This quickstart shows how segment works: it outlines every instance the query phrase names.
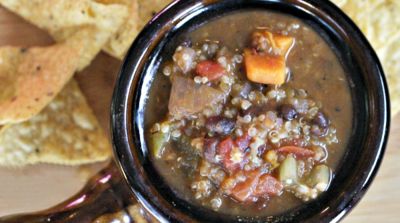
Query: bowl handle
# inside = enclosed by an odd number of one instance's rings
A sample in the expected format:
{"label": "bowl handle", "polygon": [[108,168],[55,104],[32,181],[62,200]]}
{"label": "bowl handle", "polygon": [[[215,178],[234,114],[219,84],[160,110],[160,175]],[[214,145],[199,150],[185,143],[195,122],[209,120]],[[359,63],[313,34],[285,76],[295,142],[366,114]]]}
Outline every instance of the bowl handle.
{"label": "bowl handle", "polygon": [[0,223],[19,223],[23,222],[28,223],[61,222],[77,222],[81,223],[90,222],[111,222],[112,220],[121,219],[121,222],[136,222],[135,218],[139,218],[143,217],[143,220],[148,217],[143,216],[145,213],[141,209],[126,183],[123,179],[114,162],[112,162],[107,167],[91,178],[84,188],[76,195],[58,205],[46,210],[34,213],[13,215],[0,218]]}

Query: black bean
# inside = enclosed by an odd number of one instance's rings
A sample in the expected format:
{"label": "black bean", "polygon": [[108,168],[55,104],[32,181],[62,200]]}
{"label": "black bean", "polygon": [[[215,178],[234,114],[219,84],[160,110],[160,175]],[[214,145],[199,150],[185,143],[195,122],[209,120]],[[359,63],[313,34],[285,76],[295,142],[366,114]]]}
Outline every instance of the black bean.
{"label": "black bean", "polygon": [[325,136],[327,134],[328,130],[328,128],[324,128],[317,125],[312,125],[311,128],[311,133],[316,136]]}
{"label": "black bean", "polygon": [[204,141],[204,158],[208,161],[212,163],[216,163],[217,161],[215,157],[216,156],[216,152],[217,146],[219,142],[218,138],[214,137],[210,138],[205,138]]}
{"label": "black bean", "polygon": [[233,130],[236,124],[234,120],[220,116],[213,116],[215,117],[211,117],[206,120],[206,129],[210,132],[214,132],[218,134],[225,135],[230,134]]}
{"label": "black bean", "polygon": [[321,112],[318,112],[314,118],[312,122],[313,124],[317,125],[322,128],[328,128],[329,126],[329,121],[325,115]]}
{"label": "black bean", "polygon": [[284,119],[289,121],[295,119],[297,115],[297,111],[296,110],[292,105],[285,104],[280,107],[280,112],[282,116]]}
{"label": "black bean", "polygon": [[245,83],[239,93],[240,96],[244,98],[247,98],[252,88],[250,83],[246,82]]}
{"label": "black bean", "polygon": [[252,83],[252,85],[253,89],[260,92],[265,93],[266,89],[267,89],[266,85],[257,83]]}
{"label": "black bean", "polygon": [[313,134],[317,136],[323,136],[327,134],[329,126],[329,121],[325,115],[321,112],[318,112],[312,121],[313,126],[311,128],[312,135]]}

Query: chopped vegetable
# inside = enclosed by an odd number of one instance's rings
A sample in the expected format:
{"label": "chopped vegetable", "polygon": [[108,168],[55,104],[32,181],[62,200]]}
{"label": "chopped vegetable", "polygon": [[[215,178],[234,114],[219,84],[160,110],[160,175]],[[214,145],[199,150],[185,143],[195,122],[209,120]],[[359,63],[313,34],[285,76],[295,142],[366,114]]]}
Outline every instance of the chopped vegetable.
{"label": "chopped vegetable", "polygon": [[170,137],[170,133],[168,132],[165,133],[160,131],[150,135],[150,147],[151,151],[153,154],[153,156],[159,159],[162,155],[162,151],[166,143],[169,141]]}
{"label": "chopped vegetable", "polygon": [[292,155],[288,155],[285,160],[284,160],[280,166],[279,171],[279,180],[285,184],[290,185],[297,182],[297,165],[296,160]]}
{"label": "chopped vegetable", "polygon": [[224,100],[226,96],[223,92],[214,88],[204,85],[198,86],[192,79],[183,77],[178,75],[172,78],[172,87],[170,95],[169,106],[169,112],[172,116],[180,118],[195,114],[201,111],[207,107]]}
{"label": "chopped vegetable", "polygon": [[293,45],[295,41],[293,37],[276,34],[266,31],[252,33],[253,44],[254,50],[245,49],[244,54],[247,78],[252,81],[258,83],[280,85],[284,83],[286,78],[286,57],[290,49]]}
{"label": "chopped vegetable", "polygon": [[278,160],[278,156],[276,151],[274,150],[269,150],[265,155],[264,159],[270,163],[271,163],[272,167],[272,169],[274,169],[279,166]]}
{"label": "chopped vegetable", "polygon": [[273,37],[274,41],[273,42],[275,43],[275,47],[279,49],[281,54],[282,55],[286,56],[290,49],[293,45],[295,40],[294,39],[293,37],[276,34]]}
{"label": "chopped vegetable", "polygon": [[230,152],[232,149],[234,143],[231,137],[227,137],[227,138],[219,143],[218,148],[218,153],[219,155],[223,155],[224,156],[226,154],[230,153]]}
{"label": "chopped vegetable", "polygon": [[330,181],[331,175],[331,171],[329,167],[325,165],[319,165],[314,167],[308,179],[308,185],[322,192],[326,190],[328,188]]}
{"label": "chopped vegetable", "polygon": [[296,158],[302,158],[313,157],[315,153],[314,151],[307,149],[295,146],[285,146],[278,149],[279,154],[280,153],[287,154],[292,154],[296,156]]}
{"label": "chopped vegetable", "polygon": [[242,181],[238,182],[230,189],[225,192],[235,199],[241,202],[252,202],[257,201],[260,197],[266,198],[269,196],[276,196],[281,194],[283,189],[283,185],[276,179],[272,176],[268,174],[263,173],[260,169],[249,171],[244,171],[240,172],[232,177],[236,180],[240,178],[246,178]]}
{"label": "chopped vegetable", "polygon": [[258,169],[254,171],[250,171],[242,174],[242,175],[247,178],[242,182],[236,184],[228,193],[235,199],[241,202],[250,201],[252,201],[254,191],[257,186],[261,173]]}
{"label": "chopped vegetable", "polygon": [[199,76],[206,77],[207,77],[209,81],[217,80],[218,79],[222,77],[225,73],[225,71],[223,67],[218,63],[210,60],[206,60],[206,61],[199,62],[196,67],[196,72]]}
{"label": "chopped vegetable", "polygon": [[271,51],[275,54],[277,55],[286,56],[288,52],[290,49],[294,44],[295,39],[292,37],[278,34],[274,34],[268,31],[262,31],[260,32],[254,32],[252,37],[253,41],[253,45],[257,50],[258,51],[262,51],[266,52]]}
{"label": "chopped vegetable", "polygon": [[243,169],[243,167],[248,161],[246,157],[244,155],[244,149],[239,148],[236,144],[235,141],[233,141],[231,137],[229,137],[222,141],[221,141],[217,148],[218,152],[217,152],[221,157],[223,166],[228,172],[233,173],[239,170]]}
{"label": "chopped vegetable", "polygon": [[283,184],[275,178],[272,176],[268,174],[265,174],[260,177],[259,182],[254,192],[254,195],[259,197],[265,195],[263,194],[267,194],[271,196],[277,196],[281,194],[283,189]]}
{"label": "chopped vegetable", "polygon": [[246,74],[248,79],[254,82],[264,84],[269,84],[280,85],[284,83],[286,78],[286,71],[285,58],[282,56],[275,56],[267,54],[259,54],[254,51],[245,48],[244,54],[244,58],[246,70]]}

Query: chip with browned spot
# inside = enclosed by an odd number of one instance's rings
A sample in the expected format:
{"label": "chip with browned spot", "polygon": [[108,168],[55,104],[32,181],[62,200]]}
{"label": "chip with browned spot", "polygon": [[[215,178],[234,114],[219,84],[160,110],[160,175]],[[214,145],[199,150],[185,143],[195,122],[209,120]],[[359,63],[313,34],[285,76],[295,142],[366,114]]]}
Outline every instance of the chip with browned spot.
{"label": "chip with browned spot", "polygon": [[79,88],[75,81],[71,81],[49,105],[40,113],[27,121],[16,124],[4,126],[0,133],[0,166],[21,166],[29,164],[42,163],[50,163],[68,165],[75,165],[95,162],[108,159],[111,155],[111,147],[107,138]]}
{"label": "chip with browned spot", "polygon": [[54,37],[56,41],[61,42],[67,40],[77,32],[84,30],[81,34],[86,42],[84,51],[78,65],[78,70],[81,70],[88,66],[95,56],[100,52],[103,47],[120,28],[125,22],[128,16],[128,9],[126,5],[122,4],[104,4],[91,0],[53,0],[49,1],[35,0],[0,0],[0,4],[37,26],[47,31]]}
{"label": "chip with browned spot", "polygon": [[109,40],[103,48],[103,50],[112,56],[119,59],[123,59],[124,56],[136,37],[139,31],[139,15],[138,4],[137,0],[94,0],[103,4],[122,4],[127,6],[128,10],[128,17],[122,25],[118,30]]}
{"label": "chip with browned spot", "polygon": [[26,48],[7,46],[0,48],[0,90],[0,125],[22,122],[36,115],[48,104],[70,79],[73,75],[77,67],[79,60],[79,51],[65,43],[46,47],[38,47]]}

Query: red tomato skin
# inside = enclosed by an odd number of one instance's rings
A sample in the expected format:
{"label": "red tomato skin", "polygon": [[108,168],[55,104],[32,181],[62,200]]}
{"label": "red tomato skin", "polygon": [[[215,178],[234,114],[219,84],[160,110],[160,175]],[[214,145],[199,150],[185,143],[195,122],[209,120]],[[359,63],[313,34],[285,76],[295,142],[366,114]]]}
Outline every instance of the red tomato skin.
{"label": "red tomato skin", "polygon": [[209,81],[211,81],[216,80],[220,78],[225,74],[225,70],[224,69],[219,63],[209,60],[204,60],[206,61],[199,62],[196,67],[196,74],[203,77],[207,77]]}
{"label": "red tomato skin", "polygon": [[261,169],[255,169],[257,170],[247,171],[241,172],[242,175],[246,176],[246,179],[242,182],[237,183],[234,187],[225,192],[231,197],[240,202],[254,202],[262,198],[267,198],[271,196],[277,196],[281,194],[283,190],[283,186],[281,182],[271,175],[266,173],[262,173]]}
{"label": "red tomato skin", "polygon": [[[242,169],[247,162],[248,160],[244,156],[242,161],[237,163],[231,160],[231,153],[233,148],[236,144],[234,140],[233,141],[231,137],[228,137],[219,143],[217,150],[217,154],[221,156],[222,158],[222,166],[231,174],[232,174]],[[245,155],[244,153],[243,156]]]}
{"label": "red tomato skin", "polygon": [[282,147],[277,150],[279,153],[288,154],[292,154],[296,156],[296,158],[305,158],[312,157],[315,155],[314,151],[307,149],[295,146],[286,146]]}

